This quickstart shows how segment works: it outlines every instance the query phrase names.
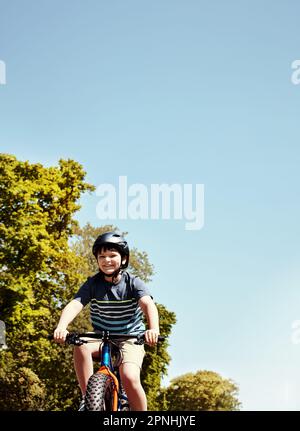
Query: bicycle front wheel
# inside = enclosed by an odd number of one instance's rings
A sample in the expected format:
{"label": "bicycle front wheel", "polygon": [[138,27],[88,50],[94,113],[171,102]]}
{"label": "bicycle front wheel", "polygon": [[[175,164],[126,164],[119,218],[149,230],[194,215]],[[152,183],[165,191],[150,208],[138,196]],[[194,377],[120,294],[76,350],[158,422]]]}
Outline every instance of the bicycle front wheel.
{"label": "bicycle front wheel", "polygon": [[85,409],[88,411],[112,411],[113,409],[114,386],[114,382],[111,376],[105,374],[99,373],[95,373],[89,379],[85,396]]}

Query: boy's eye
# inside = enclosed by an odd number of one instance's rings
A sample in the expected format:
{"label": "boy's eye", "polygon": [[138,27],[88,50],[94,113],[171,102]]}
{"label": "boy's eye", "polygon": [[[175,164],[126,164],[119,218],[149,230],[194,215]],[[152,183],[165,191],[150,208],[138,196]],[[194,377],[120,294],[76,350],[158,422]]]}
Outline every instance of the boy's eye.
{"label": "boy's eye", "polygon": [[110,254],[106,256],[102,255],[99,255],[100,260],[101,259],[105,259],[103,258],[108,257],[113,258],[117,256],[117,253],[113,254]]}

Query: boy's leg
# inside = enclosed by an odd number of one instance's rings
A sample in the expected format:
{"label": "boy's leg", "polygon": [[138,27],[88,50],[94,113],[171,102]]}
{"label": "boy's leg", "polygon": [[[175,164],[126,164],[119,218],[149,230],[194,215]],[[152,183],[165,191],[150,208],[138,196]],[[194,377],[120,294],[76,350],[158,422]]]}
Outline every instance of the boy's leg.
{"label": "boy's leg", "polygon": [[74,366],[78,382],[83,396],[85,395],[86,390],[88,381],[90,377],[93,373],[93,361],[92,357],[94,356],[96,357],[99,351],[100,342],[94,343],[84,344],[80,346],[74,346],[74,352],[73,356],[74,360]]}
{"label": "boy's leg", "polygon": [[126,362],[119,367],[122,383],[126,392],[131,410],[136,411],[147,411],[147,401],[145,393],[140,381],[140,368],[137,364],[133,363]]}
{"label": "boy's leg", "polygon": [[140,373],[145,353],[144,346],[134,344],[134,340],[127,340],[120,343],[121,360],[121,364],[119,368],[120,372],[121,380],[127,395],[131,410],[136,411],[147,411],[147,401],[145,393],[140,380]]}

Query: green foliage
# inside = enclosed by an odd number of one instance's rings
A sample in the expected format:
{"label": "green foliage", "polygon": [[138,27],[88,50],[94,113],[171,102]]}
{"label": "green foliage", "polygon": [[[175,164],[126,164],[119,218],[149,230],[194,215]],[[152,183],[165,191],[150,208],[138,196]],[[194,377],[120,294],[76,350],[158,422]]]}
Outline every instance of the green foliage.
{"label": "green foliage", "polygon": [[14,360],[11,352],[0,352],[0,395],[1,403],[5,404],[5,410],[40,410],[44,407],[46,395],[46,389],[45,385],[36,374],[30,368],[24,367],[19,367],[16,361]]}
{"label": "green foliage", "polygon": [[190,411],[213,410],[239,410],[240,406],[237,396],[238,392],[238,388],[234,382],[230,379],[223,379],[218,373],[210,371],[199,371],[195,373],[188,373],[172,380],[170,386],[164,390],[164,394],[168,407],[169,411]]}
{"label": "green foliage", "polygon": [[[26,388],[38,388],[40,380],[42,389],[47,382],[47,393],[56,394],[55,386],[62,377],[57,371],[60,367],[60,352],[58,347],[54,348],[46,336],[56,325],[62,306],[69,301],[83,279],[76,269],[82,265],[82,259],[70,250],[68,240],[76,224],[73,220],[73,215],[80,207],[77,202],[83,192],[93,190],[93,186],[84,182],[85,173],[80,164],[71,160],[59,160],[59,166],[46,168],[41,165],[17,160],[13,155],[0,154],[0,273],[0,302],[1,318],[6,324],[6,341],[10,351],[1,352],[2,372],[0,379],[0,386],[5,386],[10,394],[10,404],[1,396],[0,403],[0,410],[38,408],[52,408],[59,401],[49,396],[45,402],[42,394],[28,392]],[[21,379],[24,389],[22,398],[18,390],[18,386],[11,383]],[[31,405],[28,398],[32,395],[34,400]],[[67,396],[62,396],[62,403]]]}

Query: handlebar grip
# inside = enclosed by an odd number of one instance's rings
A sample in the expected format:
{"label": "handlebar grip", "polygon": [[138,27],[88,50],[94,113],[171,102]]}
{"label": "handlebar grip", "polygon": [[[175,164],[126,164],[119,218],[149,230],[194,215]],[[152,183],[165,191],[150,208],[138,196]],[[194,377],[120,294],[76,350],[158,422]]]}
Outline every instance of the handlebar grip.
{"label": "handlebar grip", "polygon": [[[80,334],[74,333],[69,333],[66,335],[65,344],[81,345],[86,342],[82,340],[80,340],[79,335]],[[54,335],[53,334],[49,334],[48,336],[47,334],[47,339],[51,341],[55,340],[54,339]]]}
{"label": "handlebar grip", "polygon": [[[143,344],[145,341],[145,335],[143,334],[142,336],[138,336],[137,339],[137,341],[133,344]],[[162,342],[167,338],[164,336],[160,336],[159,334],[158,338],[158,342]]]}

